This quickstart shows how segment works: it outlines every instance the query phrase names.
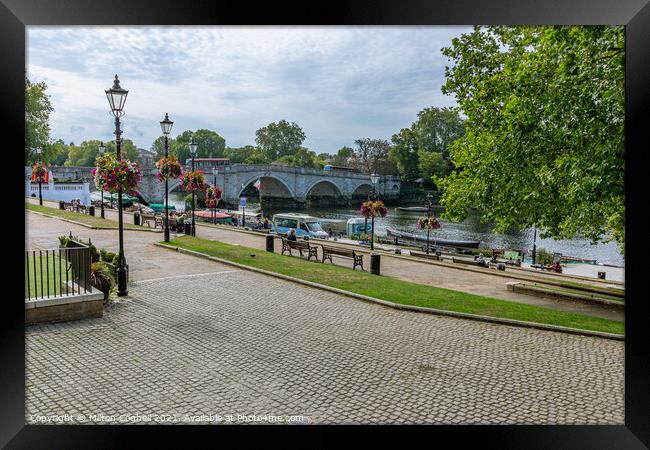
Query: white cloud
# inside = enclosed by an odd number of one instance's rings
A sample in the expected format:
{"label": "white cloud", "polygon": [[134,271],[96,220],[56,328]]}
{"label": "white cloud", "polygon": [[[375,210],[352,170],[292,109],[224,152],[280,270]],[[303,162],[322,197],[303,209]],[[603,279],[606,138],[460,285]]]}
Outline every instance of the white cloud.
{"label": "white cloud", "polygon": [[450,44],[452,38],[470,28],[435,27],[51,27],[29,26],[28,31],[28,75],[36,81],[45,80],[56,112],[52,114],[52,137],[76,142],[96,138],[108,140],[112,137],[112,125],[104,90],[111,86],[114,74],[118,72],[123,87],[130,90],[125,110],[124,135],[146,149],[160,133],[158,122],[167,111],[175,122],[174,133],[189,129],[208,128],[219,132],[231,146],[253,144],[255,130],[273,121],[284,119],[297,122],[307,133],[306,145],[318,152],[332,152],[360,137],[388,138],[414,120],[418,111],[429,106],[451,106],[454,100],[441,94],[445,61],[439,49]]}

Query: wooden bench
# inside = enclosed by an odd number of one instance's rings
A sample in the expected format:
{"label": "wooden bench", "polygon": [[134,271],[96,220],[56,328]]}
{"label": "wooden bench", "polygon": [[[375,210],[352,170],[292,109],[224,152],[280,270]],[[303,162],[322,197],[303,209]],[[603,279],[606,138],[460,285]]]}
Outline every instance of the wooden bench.
{"label": "wooden bench", "polygon": [[355,270],[356,266],[360,266],[363,271],[363,254],[357,254],[355,250],[340,247],[321,245],[322,251],[322,262],[324,263],[326,259],[329,259],[330,263],[333,263],[332,259],[332,255],[335,255],[350,258],[353,260],[353,270]]}
{"label": "wooden bench", "polygon": [[145,222],[150,228],[152,221],[155,229],[156,228],[157,228],[159,224],[162,229],[163,227],[163,221],[161,216],[159,216],[152,214],[147,214],[143,213],[142,215],[141,213],[141,222],[144,226]]}
{"label": "wooden bench", "polygon": [[312,256],[317,260],[317,248],[306,241],[292,241],[281,237],[282,241],[282,249],[281,254],[284,254],[287,250],[289,253],[289,255],[292,255],[291,250],[294,249],[298,250],[301,256],[303,256],[303,252],[305,249],[308,253],[307,258],[309,261]]}

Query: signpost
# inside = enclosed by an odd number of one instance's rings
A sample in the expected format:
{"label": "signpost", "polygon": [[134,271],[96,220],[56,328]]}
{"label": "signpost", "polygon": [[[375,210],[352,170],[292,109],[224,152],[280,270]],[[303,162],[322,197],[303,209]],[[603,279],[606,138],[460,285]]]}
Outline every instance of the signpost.
{"label": "signpost", "polygon": [[245,197],[240,197],[240,206],[242,209],[242,227],[245,227],[246,223],[245,222],[245,209],[247,201],[247,198]]}

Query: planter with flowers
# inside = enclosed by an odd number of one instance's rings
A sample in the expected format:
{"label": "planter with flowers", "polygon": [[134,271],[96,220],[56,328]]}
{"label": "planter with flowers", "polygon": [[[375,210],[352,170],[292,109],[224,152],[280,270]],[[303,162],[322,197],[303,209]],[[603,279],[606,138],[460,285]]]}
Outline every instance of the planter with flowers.
{"label": "planter with flowers", "polygon": [[173,156],[164,157],[155,163],[155,165],[158,170],[157,178],[161,181],[176,179],[182,176],[182,167],[180,163],[177,158]]}
{"label": "planter with flowers", "polygon": [[383,202],[378,200],[376,201],[370,200],[365,202],[361,204],[360,212],[363,217],[370,219],[378,216],[385,217],[388,211]]}
{"label": "planter with flowers", "polygon": [[123,192],[133,195],[137,194],[135,190],[141,178],[140,170],[138,164],[129,160],[124,160],[118,161],[114,154],[109,154],[98,156],[96,160],[96,167],[92,172],[96,187],[115,194],[121,188]]}
{"label": "planter with flowers", "polygon": [[41,181],[41,182],[45,181],[46,176],[47,174],[47,170],[46,166],[42,163],[37,163],[32,167],[32,180],[37,181],[35,182]]}
{"label": "planter with flowers", "polygon": [[206,206],[209,208],[216,208],[218,204],[222,197],[222,193],[221,189],[216,186],[212,186],[207,189],[206,194]]}
{"label": "planter with flowers", "polygon": [[180,177],[180,182],[183,190],[189,192],[206,191],[208,187],[206,183],[204,173],[200,170],[193,171],[187,171],[183,173]]}
{"label": "planter with flowers", "polygon": [[421,230],[428,230],[439,229],[441,226],[439,221],[434,217],[420,217],[418,220],[417,224],[417,228]]}

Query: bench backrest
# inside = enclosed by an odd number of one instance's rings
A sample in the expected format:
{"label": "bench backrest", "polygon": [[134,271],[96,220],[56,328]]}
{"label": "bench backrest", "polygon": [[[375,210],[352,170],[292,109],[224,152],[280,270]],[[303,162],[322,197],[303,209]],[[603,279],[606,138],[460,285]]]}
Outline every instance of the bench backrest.
{"label": "bench backrest", "polygon": [[305,248],[309,248],[309,243],[305,241],[295,241],[289,240],[285,238],[282,238],[283,243],[287,243],[288,246],[294,247]]}
{"label": "bench backrest", "polygon": [[355,250],[346,249],[338,247],[333,247],[322,245],[321,245],[323,252],[328,253],[336,254],[344,256],[349,256],[351,257],[355,255]]}

